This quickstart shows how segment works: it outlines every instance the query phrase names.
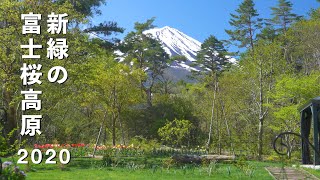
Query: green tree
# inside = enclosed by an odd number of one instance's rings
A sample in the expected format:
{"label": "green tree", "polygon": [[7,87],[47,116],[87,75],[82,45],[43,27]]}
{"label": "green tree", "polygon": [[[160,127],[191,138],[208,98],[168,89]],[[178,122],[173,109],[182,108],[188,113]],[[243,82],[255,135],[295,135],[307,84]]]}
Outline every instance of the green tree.
{"label": "green tree", "polygon": [[101,14],[101,12],[98,8],[102,5],[105,4],[105,0],[84,0],[86,1],[80,0],[54,0],[54,2],[60,5],[61,5],[67,2],[71,3],[74,9],[79,13],[84,15],[85,16],[89,16],[91,17],[96,14]]}
{"label": "green tree", "polygon": [[278,35],[277,36],[276,29],[271,25],[267,25],[267,26],[263,28],[259,34],[257,34],[257,38],[258,42],[260,40],[266,41],[265,42],[269,41],[269,43],[271,43],[276,39]]}
{"label": "green tree", "polygon": [[161,128],[159,128],[158,133],[161,138],[161,140],[168,144],[178,147],[182,145],[189,145],[187,144],[188,140],[189,135],[190,137],[190,132],[192,127],[192,123],[190,121],[186,120],[180,120],[176,119],[171,122],[166,123],[166,125]]}
{"label": "green tree", "polygon": [[253,51],[254,49],[254,45],[256,36],[256,32],[261,28],[261,23],[262,19],[257,18],[259,15],[256,10],[254,6],[255,6],[253,0],[244,0],[240,5],[238,9],[236,10],[237,14],[231,14],[231,20],[229,21],[230,25],[234,27],[236,29],[232,30],[226,30],[226,33],[231,37],[230,41],[236,41],[241,43],[237,45],[240,48],[244,48],[242,47],[248,48]]}
{"label": "green tree", "polygon": [[[131,71],[128,66],[122,64],[118,64],[111,68],[101,68],[99,72],[94,79],[97,84],[93,90],[97,90],[98,92],[97,96],[100,100],[104,109],[105,113],[109,116],[111,120],[111,124],[112,144],[116,146],[116,132],[117,128],[116,123],[120,124],[119,125],[122,136],[122,141],[125,145],[124,131],[123,122],[121,116],[122,112],[129,107],[139,102],[139,83],[144,74],[139,69],[137,70]],[[104,125],[108,127],[108,123],[105,122]]]}
{"label": "green tree", "polygon": [[121,41],[119,39],[114,37],[112,38],[106,38],[118,33],[122,33],[124,32],[124,28],[119,27],[117,23],[115,22],[110,21],[106,21],[102,23],[97,24],[99,25],[94,25],[84,30],[85,33],[89,33],[93,35],[93,42],[99,45],[100,47],[106,49],[104,50],[114,51],[117,47],[117,43]]}
{"label": "green tree", "polygon": [[272,129],[278,132],[285,131],[299,132],[300,128],[300,116],[298,110],[298,108],[304,104],[311,99],[319,95],[320,91],[320,84],[319,86],[320,78],[320,74],[318,70],[318,72],[314,72],[309,75],[297,74],[298,75],[292,74],[280,76],[277,80],[274,90],[271,96],[274,100],[272,104],[272,108],[274,109],[274,116],[276,119],[272,125]]}
{"label": "green tree", "polygon": [[285,61],[281,57],[282,53],[280,43],[274,43],[270,44],[260,41],[256,46],[255,57],[248,55],[244,59],[243,65],[247,74],[248,88],[251,88],[251,103],[249,105],[253,112],[252,113],[258,120],[258,152],[258,158],[261,159],[263,152],[263,140],[265,137],[265,121],[269,114],[270,108],[269,110],[270,99],[268,95],[272,90],[274,88],[275,78],[283,73],[286,73],[286,68]]}
{"label": "green tree", "polygon": [[291,24],[301,19],[302,17],[297,15],[292,12],[292,3],[288,0],[278,0],[278,3],[276,7],[271,7],[272,13],[272,18],[268,20],[275,29],[276,31],[280,36],[278,36],[278,41],[282,41],[285,59],[286,59],[289,66],[293,63],[290,59],[290,55],[289,51],[290,49],[290,41],[287,36],[287,32]]}
{"label": "green tree", "polygon": [[[255,152],[256,146],[254,143],[247,143],[252,141],[252,136],[256,136],[256,129],[253,128],[256,126],[256,119],[253,119],[253,114],[248,105],[250,104],[250,96],[252,92],[249,82],[247,81],[248,77],[246,73],[244,72],[245,68],[240,68],[233,66],[230,70],[223,73],[219,80],[219,90],[217,96],[217,105],[216,112],[222,116],[218,122],[222,122],[219,132],[223,135],[219,135],[220,139],[217,139],[225,143],[225,151],[234,153],[236,150],[245,151],[252,154]],[[241,65],[243,63],[240,61]]]}
{"label": "green tree", "polygon": [[229,63],[227,56],[226,58],[227,52],[222,42],[218,40],[215,36],[211,35],[204,42],[201,46],[201,50],[198,52],[197,57],[196,64],[203,67],[211,72],[211,76],[213,77],[215,73],[219,73],[218,72],[223,70]]}
{"label": "green tree", "polygon": [[[0,36],[0,41],[6,44],[0,48],[0,59],[1,65],[0,72],[2,92],[0,97],[3,103],[1,107],[2,121],[5,125],[4,134],[8,134],[11,130],[19,128],[21,123],[18,119],[21,117],[20,104],[22,98],[20,91],[26,88],[21,86],[21,81],[20,77],[21,73],[20,69],[22,63],[33,64],[41,64],[43,76],[41,77],[42,85],[32,85],[33,89],[40,90],[44,92],[40,97],[42,102],[42,108],[41,113],[43,116],[41,127],[47,130],[40,135],[34,138],[29,138],[31,142],[49,142],[56,138],[60,140],[64,143],[74,140],[88,140],[88,134],[92,134],[91,130],[95,128],[92,114],[97,107],[91,106],[95,108],[78,106],[83,102],[80,96],[89,97],[83,90],[86,83],[83,84],[77,83],[82,77],[91,76],[81,67],[89,62],[94,64],[93,58],[102,57],[101,51],[94,40],[90,40],[87,34],[80,30],[77,24],[85,23],[85,19],[89,14],[81,14],[77,12],[69,1],[62,2],[50,1],[37,1],[33,0],[21,1],[9,1],[5,0],[0,2]],[[41,17],[47,17],[48,13],[54,12],[58,14],[67,13],[69,22],[67,34],[63,35],[53,35],[48,33],[46,28],[47,24],[45,20],[39,21],[41,27],[41,34],[36,36],[28,35],[22,35],[22,26],[21,15],[27,12],[32,12],[43,15]],[[35,53],[41,55],[41,57],[46,57],[46,45],[49,37],[56,38],[62,37],[67,39],[69,48],[68,52],[69,58],[62,60],[36,60],[22,59],[20,54],[28,54],[25,50],[20,48],[20,44],[26,44],[31,36],[34,38],[36,44],[40,44],[45,47],[40,50],[35,50]],[[68,71],[68,80],[62,85],[53,84],[45,80],[48,70],[54,66],[64,66]],[[104,60],[112,56],[104,51]],[[18,133],[14,133],[12,144]],[[76,132],[83,132],[81,136]]]}
{"label": "green tree", "polygon": [[[210,73],[207,79],[209,84],[212,89],[213,93],[213,97],[211,97],[212,101],[210,105],[207,107],[211,107],[211,113],[209,130],[208,135],[208,140],[206,145],[207,149],[209,152],[209,148],[212,141],[211,137],[213,129],[214,122],[214,116],[216,109],[215,110],[216,102],[216,96],[218,89],[218,75],[216,74],[221,74],[221,73],[224,69],[230,65],[229,58],[226,57],[227,53],[226,49],[224,47],[223,43],[216,38],[215,36],[211,35],[204,42],[201,46],[201,50],[198,52],[196,64],[197,64],[201,67],[202,65],[206,70],[210,71]],[[219,126],[215,126],[217,131],[218,131]],[[218,121],[217,117],[216,120]]]}
{"label": "green tree", "polygon": [[278,3],[276,7],[271,7],[273,18],[269,21],[275,26],[277,26],[280,27],[276,30],[285,34],[291,24],[296,21],[300,19],[301,17],[296,14],[292,13],[292,5],[293,5],[290,1],[286,0],[278,0]]}
{"label": "green tree", "polygon": [[[111,35],[118,33],[122,33],[124,32],[124,28],[119,27],[117,23],[118,22],[108,21],[104,21],[103,23],[95,24],[89,23],[85,25],[89,27],[83,30],[83,32],[92,34],[95,40],[94,42],[98,44],[103,48],[107,50],[111,50],[116,45],[114,44],[120,41],[120,40],[114,37],[110,38]],[[95,16],[101,15],[101,10],[98,8],[102,5],[106,5],[106,1],[104,0],[55,0],[53,2],[59,5],[63,5],[65,3],[71,3],[71,6],[72,4],[74,10],[80,14],[82,14],[84,17],[91,18]],[[79,23],[76,23],[75,26],[79,26]]]}
{"label": "green tree", "polygon": [[[31,35],[22,35],[22,27],[21,14],[28,12],[33,12],[41,14],[45,18],[49,12],[62,13],[70,14],[68,18],[70,22],[82,22],[83,18],[82,16],[74,11],[70,3],[67,3],[60,5],[55,4],[49,1],[44,1],[40,3],[37,1],[10,1],[6,0],[0,2],[0,20],[1,24],[0,33],[0,41],[6,45],[0,47],[0,62],[1,66],[0,71],[2,92],[1,95],[2,105],[1,109],[3,109],[4,113],[5,134],[7,134],[20,126],[20,122],[17,120],[21,117],[20,105],[19,103],[22,99],[20,91],[25,89],[21,85],[21,81],[20,77],[21,73],[20,69],[23,63],[32,64],[36,64],[40,63],[39,60],[22,59],[21,55],[28,52],[21,48],[20,45],[26,44]],[[41,28],[41,35],[34,37],[35,43],[44,45],[47,43],[49,35],[45,28]],[[61,65],[61,62],[55,60],[51,61],[41,61],[43,75],[54,65]],[[75,32],[72,33],[69,31],[64,37],[71,41],[67,42],[70,47],[79,41],[80,36]],[[35,50],[35,54],[39,54],[44,58],[46,55],[46,47],[41,50]],[[74,58],[80,53],[76,51],[76,48],[70,48],[68,53],[75,53]],[[65,61],[65,67],[74,60],[72,57]],[[46,27],[46,21],[41,21],[39,22],[42,27]],[[55,38],[60,36],[54,35],[50,37]],[[31,87],[40,87],[35,85]],[[7,16],[9,12],[11,16]],[[14,139],[10,141],[13,143]],[[15,138],[18,136],[12,136]]]}
{"label": "green tree", "polygon": [[167,68],[169,63],[169,57],[167,53],[163,49],[161,45],[157,40],[150,37],[150,35],[142,33],[145,31],[153,27],[153,23],[154,19],[150,19],[143,23],[135,23],[135,32],[131,32],[125,37],[122,51],[124,52],[125,62],[129,64],[133,63],[133,67],[143,70],[149,76],[145,80],[141,80],[140,87],[141,85],[141,90],[145,93],[147,101],[147,106],[150,107],[152,106],[152,95],[154,88],[154,86],[162,76],[164,72],[165,68]]}
{"label": "green tree", "polygon": [[287,51],[288,51],[287,56],[289,60],[290,64],[288,65],[294,66],[297,72],[302,72],[306,74],[306,75],[311,73],[314,71],[320,71],[320,66],[319,59],[320,61],[319,52],[320,48],[319,43],[317,43],[320,39],[320,35],[319,31],[320,27],[319,19],[311,19],[309,20],[304,20],[299,22],[295,24],[288,30],[286,38],[288,39]]}

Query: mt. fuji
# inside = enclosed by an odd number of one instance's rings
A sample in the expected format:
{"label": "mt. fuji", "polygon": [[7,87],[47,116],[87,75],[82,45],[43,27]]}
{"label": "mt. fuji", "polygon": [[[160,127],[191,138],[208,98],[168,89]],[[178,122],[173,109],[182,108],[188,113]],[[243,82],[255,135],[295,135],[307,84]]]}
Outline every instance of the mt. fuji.
{"label": "mt. fuji", "polygon": [[[185,58],[184,60],[178,59],[172,62],[169,67],[164,70],[164,74],[163,76],[166,80],[170,81],[175,82],[182,80],[186,82],[195,82],[195,80],[189,77],[192,75],[192,71],[207,71],[202,68],[197,66],[193,66],[196,59],[197,54],[201,49],[201,42],[200,42],[176,29],[167,26],[160,28],[156,28],[144,31],[143,33],[150,36],[152,38],[156,39],[162,46],[165,51],[170,57],[179,56],[184,56]],[[120,62],[124,59],[122,58],[123,53],[119,50],[114,53],[121,57],[117,60]],[[233,57],[228,60],[232,63],[236,63],[236,61]]]}
{"label": "mt. fuji", "polygon": [[189,82],[194,81],[189,78],[190,74],[191,76],[191,71],[198,71],[201,69],[190,66],[196,59],[197,53],[201,48],[201,43],[198,41],[190,37],[176,29],[172,28],[168,26],[161,28],[156,28],[145,31],[142,33],[151,35],[151,37],[157,39],[161,43],[163,48],[170,57],[177,56],[182,56],[186,57],[186,61],[174,61],[170,66],[170,67],[165,70],[165,78],[171,81],[177,82],[175,81],[183,80]]}
{"label": "mt. fuji", "polygon": [[201,49],[201,43],[198,41],[188,36],[176,29],[169,27],[170,26],[166,26],[162,28],[157,28],[145,31],[144,30],[144,34],[151,34],[153,38],[157,39],[162,44],[165,51],[171,56],[181,55],[185,56],[188,60],[193,61],[197,60],[196,59],[197,52]]}

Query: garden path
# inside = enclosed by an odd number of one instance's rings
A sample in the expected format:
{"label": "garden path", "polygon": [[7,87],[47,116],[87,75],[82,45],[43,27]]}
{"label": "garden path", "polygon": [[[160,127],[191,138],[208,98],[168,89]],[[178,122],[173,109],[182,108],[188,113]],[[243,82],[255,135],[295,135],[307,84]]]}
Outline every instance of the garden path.
{"label": "garden path", "polygon": [[281,180],[285,179],[288,180],[300,180],[304,179],[313,180],[317,180],[318,178],[311,174],[303,170],[291,167],[287,167],[283,168],[279,167],[266,167],[266,169],[270,174],[270,175],[274,177],[274,179]]}

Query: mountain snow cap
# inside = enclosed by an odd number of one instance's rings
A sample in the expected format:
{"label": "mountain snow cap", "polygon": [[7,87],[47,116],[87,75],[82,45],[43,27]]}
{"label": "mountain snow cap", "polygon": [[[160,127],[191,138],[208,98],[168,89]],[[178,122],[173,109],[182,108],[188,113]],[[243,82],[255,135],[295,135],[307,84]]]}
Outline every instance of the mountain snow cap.
{"label": "mountain snow cap", "polygon": [[162,45],[164,49],[171,57],[177,55],[181,56],[185,56],[189,61],[195,61],[196,59],[197,52],[201,49],[201,43],[187,35],[176,29],[168,26],[164,26],[166,27],[152,29],[142,32],[145,34],[149,34],[154,38],[158,40]]}

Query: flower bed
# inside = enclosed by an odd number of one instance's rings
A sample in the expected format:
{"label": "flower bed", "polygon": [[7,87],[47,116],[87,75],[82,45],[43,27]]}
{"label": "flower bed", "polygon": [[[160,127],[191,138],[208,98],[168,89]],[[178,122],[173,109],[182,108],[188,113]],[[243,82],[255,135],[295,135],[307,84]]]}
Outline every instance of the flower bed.
{"label": "flower bed", "polygon": [[38,144],[34,144],[34,148],[36,149],[40,149],[41,151],[45,151],[48,149],[54,149],[58,152],[62,149],[67,149],[69,150],[72,157],[88,157],[90,153],[91,155],[96,147],[96,149],[95,155],[105,155],[107,154],[111,156],[134,156],[143,153],[143,152],[144,151],[137,148],[135,148],[132,143],[130,146],[121,145],[121,144],[113,146],[98,145],[92,144],[76,143],[78,144],[42,144],[44,145]]}

